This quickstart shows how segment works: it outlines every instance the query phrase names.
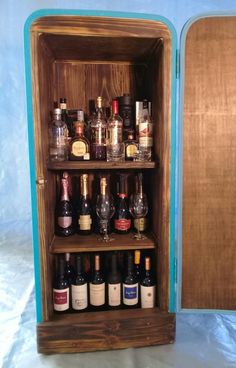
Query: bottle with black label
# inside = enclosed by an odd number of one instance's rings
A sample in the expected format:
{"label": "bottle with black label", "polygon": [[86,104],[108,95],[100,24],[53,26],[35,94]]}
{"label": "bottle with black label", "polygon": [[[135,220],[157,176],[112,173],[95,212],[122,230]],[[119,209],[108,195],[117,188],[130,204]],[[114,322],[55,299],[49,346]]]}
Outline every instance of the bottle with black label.
{"label": "bottle with black label", "polygon": [[76,274],[74,279],[72,283],[72,309],[78,311],[85,311],[88,307],[88,285],[86,276],[83,271],[83,260],[82,255],[77,255],[76,258]]}
{"label": "bottle with black label", "polygon": [[150,257],[145,257],[145,272],[140,284],[141,292],[141,308],[153,308],[155,305],[155,301],[156,287],[155,280],[152,275],[151,272],[151,264]]}
{"label": "bottle with black label", "polygon": [[127,266],[127,270],[123,280],[123,304],[127,307],[133,308],[137,307],[139,298],[139,290],[138,285],[139,287],[138,281],[134,272],[134,270],[133,257],[131,253],[128,253]]}
{"label": "bottle with black label", "polygon": [[59,260],[57,272],[53,288],[53,306],[55,311],[58,312],[64,312],[68,310],[69,308],[69,285],[68,281],[65,276],[65,263],[64,259],[60,257]]}
{"label": "bottle with black label", "polygon": [[89,285],[89,289],[90,305],[91,305],[93,309],[101,309],[104,307],[105,301],[105,283],[104,278],[101,272],[100,263],[100,255],[96,254],[94,258],[94,270],[91,281]]}
{"label": "bottle with black label", "polygon": [[126,176],[121,174],[119,177],[119,184],[118,197],[116,205],[116,209],[114,219],[114,228],[116,233],[122,234],[126,234],[130,231],[131,225],[131,218],[127,202],[127,194],[126,185],[127,181],[126,180]]}
{"label": "bottle with black label", "polygon": [[82,235],[87,235],[91,234],[92,230],[92,211],[91,204],[89,199],[88,190],[88,176],[87,174],[83,174],[80,178],[80,193],[81,191],[80,199],[78,205],[77,212],[78,210],[78,233]]}
{"label": "bottle with black label", "polygon": [[118,269],[118,260],[117,255],[118,254],[114,253],[111,256],[111,269],[109,273],[107,278],[108,290],[108,304],[109,308],[113,309],[120,308],[121,304],[121,275]]}

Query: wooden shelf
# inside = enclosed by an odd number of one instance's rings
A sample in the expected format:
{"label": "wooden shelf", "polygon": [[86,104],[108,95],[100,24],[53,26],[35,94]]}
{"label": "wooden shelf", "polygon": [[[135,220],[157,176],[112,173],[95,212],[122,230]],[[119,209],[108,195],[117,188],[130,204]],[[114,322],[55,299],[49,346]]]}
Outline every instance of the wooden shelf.
{"label": "wooden shelf", "polygon": [[64,253],[68,252],[72,253],[87,252],[106,251],[113,250],[120,250],[151,249],[155,248],[156,243],[154,238],[151,234],[145,235],[145,239],[138,241],[135,239],[133,239],[133,233],[123,235],[119,234],[111,234],[111,236],[114,240],[108,243],[104,243],[98,240],[100,235],[94,234],[87,236],[82,236],[77,234],[66,238],[62,237],[54,236],[50,249],[52,253]]}
{"label": "wooden shelf", "polygon": [[126,169],[124,170],[129,169],[129,170],[136,169],[151,169],[155,168],[157,164],[156,163],[155,161],[135,162],[131,161],[117,162],[95,161],[72,161],[54,162],[50,162],[50,160],[47,164],[47,168],[50,170],[97,170]]}

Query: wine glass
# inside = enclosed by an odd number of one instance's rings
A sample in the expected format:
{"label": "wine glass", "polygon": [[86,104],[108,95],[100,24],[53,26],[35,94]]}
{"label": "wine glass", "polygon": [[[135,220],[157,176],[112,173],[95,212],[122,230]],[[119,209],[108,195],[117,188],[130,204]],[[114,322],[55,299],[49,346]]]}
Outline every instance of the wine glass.
{"label": "wine glass", "polygon": [[[129,210],[134,219],[138,219],[138,220],[146,216],[148,212],[148,203],[146,194],[142,192],[138,192],[131,195],[130,200],[129,206]],[[134,238],[136,238],[136,240],[140,240],[145,239],[145,235],[144,237],[140,232],[140,227],[138,223],[137,230],[137,234],[134,235]]]}
{"label": "wine glass", "polygon": [[112,195],[108,194],[100,194],[97,196],[96,209],[96,213],[99,218],[100,218],[102,226],[103,233],[103,237],[102,237],[98,240],[105,242],[109,242],[115,239],[109,237],[108,232],[108,221],[111,219],[115,212],[115,208],[113,199]]}

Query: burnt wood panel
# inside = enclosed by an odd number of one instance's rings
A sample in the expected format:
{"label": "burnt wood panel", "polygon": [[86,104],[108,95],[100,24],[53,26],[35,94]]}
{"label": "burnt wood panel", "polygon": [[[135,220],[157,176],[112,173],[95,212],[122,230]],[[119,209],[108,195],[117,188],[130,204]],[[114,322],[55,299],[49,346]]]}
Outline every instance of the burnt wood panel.
{"label": "burnt wood panel", "polygon": [[38,344],[38,351],[45,354],[60,353],[71,353],[124,348],[149,346],[163,344],[173,343],[175,334],[175,316],[172,314],[161,312],[156,308],[147,310],[132,310],[132,314],[127,310],[105,312],[83,313],[82,315],[64,316],[60,319],[50,322],[39,324],[37,328]]}
{"label": "burnt wood panel", "polygon": [[74,161],[54,162],[50,162],[50,160],[47,164],[47,168],[50,170],[106,170],[118,170],[116,169],[125,170],[137,170],[152,169],[156,167],[157,166],[157,162],[156,161],[144,162],[134,162],[130,161],[122,162],[117,162],[95,161]]}
{"label": "burnt wood panel", "polygon": [[182,248],[183,259],[182,280],[182,308],[236,309],[236,200],[236,75],[235,71],[236,59],[236,19],[232,17],[216,17],[199,20],[193,24],[187,34],[186,49],[184,98],[184,128],[183,137],[184,141],[183,162],[183,225]]}

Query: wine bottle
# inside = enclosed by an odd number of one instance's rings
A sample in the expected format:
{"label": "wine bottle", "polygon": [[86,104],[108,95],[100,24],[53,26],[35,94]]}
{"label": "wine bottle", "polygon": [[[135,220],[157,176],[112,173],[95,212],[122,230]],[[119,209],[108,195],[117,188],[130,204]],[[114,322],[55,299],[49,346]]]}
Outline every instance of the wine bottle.
{"label": "wine bottle", "polygon": [[108,306],[113,309],[114,309],[121,306],[121,275],[118,269],[118,263],[117,254],[113,253],[111,257],[111,269],[109,273],[107,278],[108,288]]}
{"label": "wine bottle", "polygon": [[78,230],[79,234],[84,235],[86,235],[91,234],[92,230],[92,210],[90,201],[88,195],[88,176],[87,174],[83,174],[80,178],[80,184],[81,194],[78,206]]}
{"label": "wine bottle", "polygon": [[155,281],[151,274],[151,264],[150,257],[145,257],[145,273],[143,278],[140,283],[141,291],[141,308],[153,308],[155,304],[155,294],[156,288]]}
{"label": "wine bottle", "polygon": [[69,286],[71,285],[73,280],[75,276],[75,271],[72,265],[71,264],[70,260],[71,256],[70,258],[70,253],[65,253],[65,276],[68,282]]}
{"label": "wine bottle", "polygon": [[53,289],[53,302],[54,310],[57,312],[63,312],[69,309],[69,286],[68,281],[65,276],[65,262],[63,258],[60,258],[57,273],[54,284]]}
{"label": "wine bottle", "polygon": [[120,234],[125,234],[129,232],[131,227],[131,219],[130,214],[128,208],[127,200],[127,196],[125,176],[121,174],[119,177],[119,190],[118,197],[114,219],[114,224],[115,232],[119,233]]}
{"label": "wine bottle", "polygon": [[89,289],[90,303],[93,308],[94,306],[94,309],[98,309],[105,305],[105,282],[102,274],[100,268],[100,257],[97,253],[94,258],[95,262],[94,267],[94,272],[91,281],[89,285]]}
{"label": "wine bottle", "polygon": [[55,233],[60,236],[69,236],[73,234],[74,234],[74,230],[72,218],[73,212],[73,210],[71,202],[69,198],[68,187],[68,180],[62,177],[61,182],[61,195],[60,200],[57,205],[56,208],[56,217],[55,215],[56,220]]}
{"label": "wine bottle", "polygon": [[140,281],[141,276],[140,263],[141,251],[139,250],[135,250],[134,255],[134,272],[138,281],[139,283]]}
{"label": "wine bottle", "polygon": [[72,283],[72,308],[73,310],[82,311],[86,310],[88,306],[88,286],[87,279],[83,271],[82,262],[83,260],[82,255],[77,255],[76,260],[76,274],[74,279]]}
{"label": "wine bottle", "polygon": [[128,307],[136,307],[138,304],[139,297],[138,288],[138,282],[136,276],[134,272],[133,257],[131,253],[128,253],[127,265],[127,269],[123,282],[123,304]]}

